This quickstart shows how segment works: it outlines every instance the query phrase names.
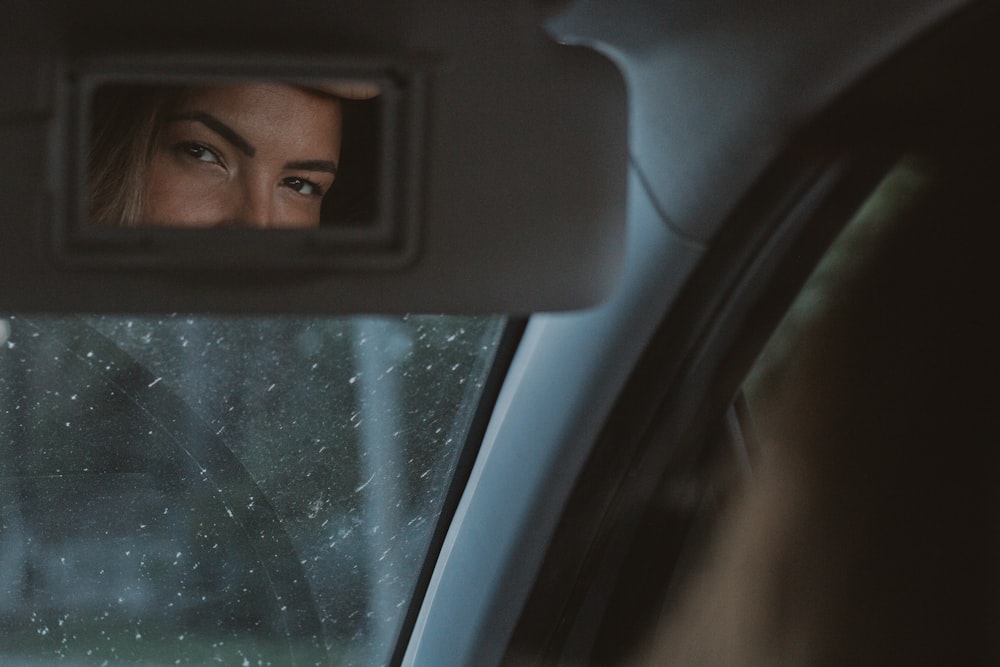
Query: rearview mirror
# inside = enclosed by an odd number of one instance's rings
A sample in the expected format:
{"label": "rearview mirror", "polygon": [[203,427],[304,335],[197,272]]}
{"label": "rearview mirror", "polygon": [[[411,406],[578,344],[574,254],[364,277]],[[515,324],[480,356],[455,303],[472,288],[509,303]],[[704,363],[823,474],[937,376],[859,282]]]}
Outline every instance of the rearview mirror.
{"label": "rearview mirror", "polygon": [[391,209],[390,201],[380,201],[381,186],[392,184],[391,174],[379,174],[379,169],[402,164],[405,158],[392,153],[391,130],[383,125],[383,87],[393,109],[394,91],[374,80],[257,81],[236,79],[227,81],[191,81],[166,84],[149,81],[107,83],[85,93],[86,201],[77,218],[87,224],[118,228],[159,227],[191,229],[230,226],[260,229],[313,229],[336,226],[367,227]]}

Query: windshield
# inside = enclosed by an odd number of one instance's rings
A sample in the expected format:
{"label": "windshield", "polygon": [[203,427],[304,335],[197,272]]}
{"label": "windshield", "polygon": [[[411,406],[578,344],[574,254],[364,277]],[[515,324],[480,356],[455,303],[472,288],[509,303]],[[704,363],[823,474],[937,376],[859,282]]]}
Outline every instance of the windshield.
{"label": "windshield", "polygon": [[0,637],[0,664],[37,665],[367,665],[387,662],[403,622],[504,326],[503,318],[435,317],[313,319],[49,317],[0,318]]}

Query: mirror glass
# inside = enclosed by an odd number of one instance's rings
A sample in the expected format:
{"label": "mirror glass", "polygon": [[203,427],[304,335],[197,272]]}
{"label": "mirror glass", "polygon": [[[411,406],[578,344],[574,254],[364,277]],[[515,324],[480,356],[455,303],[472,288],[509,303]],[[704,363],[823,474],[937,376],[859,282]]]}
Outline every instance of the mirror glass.
{"label": "mirror glass", "polygon": [[225,227],[256,229],[316,229],[327,226],[364,226],[373,224],[379,214],[378,206],[383,89],[374,81],[345,79],[302,82],[265,80],[177,83],[111,83],[96,87],[91,95],[86,130],[86,198],[83,218],[92,226],[197,229]]}

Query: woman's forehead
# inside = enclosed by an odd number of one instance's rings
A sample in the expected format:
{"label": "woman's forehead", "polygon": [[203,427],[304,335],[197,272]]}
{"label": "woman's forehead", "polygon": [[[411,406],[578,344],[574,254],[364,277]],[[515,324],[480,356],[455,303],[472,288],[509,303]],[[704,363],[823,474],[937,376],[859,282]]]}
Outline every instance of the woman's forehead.
{"label": "woman's forehead", "polygon": [[179,114],[194,112],[209,114],[256,142],[274,140],[320,151],[327,147],[334,153],[339,152],[341,125],[341,109],[337,99],[325,93],[282,83],[268,82],[251,82],[197,87],[189,90],[182,97],[174,111]]}
{"label": "woman's forehead", "polygon": [[308,88],[280,82],[260,81],[253,82],[192,86],[187,89],[180,102],[181,106],[197,104],[209,104],[223,108],[227,107],[259,109],[271,107],[281,109],[302,106],[316,106],[330,108],[337,106],[336,98],[318,89],[314,91]]}

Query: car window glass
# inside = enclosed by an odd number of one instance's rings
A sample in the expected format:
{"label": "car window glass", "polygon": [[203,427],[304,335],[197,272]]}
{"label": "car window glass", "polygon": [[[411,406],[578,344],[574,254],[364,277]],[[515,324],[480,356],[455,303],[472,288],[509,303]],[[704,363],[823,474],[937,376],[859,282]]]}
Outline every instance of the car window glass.
{"label": "car window glass", "polygon": [[[750,371],[730,415],[728,443],[744,450],[724,458],[715,501],[719,509],[702,523],[683,570],[677,571],[665,615],[642,664],[723,664],[843,664],[864,655],[881,664],[942,664],[961,652],[977,652],[980,628],[968,619],[978,614],[984,534],[969,518],[984,505],[973,483],[984,450],[974,407],[983,404],[977,381],[985,374],[968,359],[981,357],[984,283],[976,280],[981,223],[994,219],[995,199],[965,174],[934,154],[912,153],[899,161],[833,242],[785,314]],[[942,640],[912,641],[924,636]]]}
{"label": "car window glass", "polygon": [[405,615],[504,324],[502,318],[431,317],[314,319],[55,317],[14,316],[0,321],[0,664],[165,665],[181,664],[286,665],[374,664],[387,660]]}

